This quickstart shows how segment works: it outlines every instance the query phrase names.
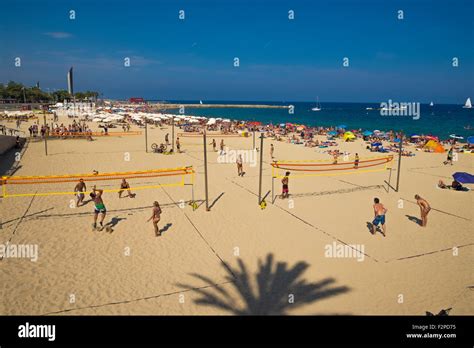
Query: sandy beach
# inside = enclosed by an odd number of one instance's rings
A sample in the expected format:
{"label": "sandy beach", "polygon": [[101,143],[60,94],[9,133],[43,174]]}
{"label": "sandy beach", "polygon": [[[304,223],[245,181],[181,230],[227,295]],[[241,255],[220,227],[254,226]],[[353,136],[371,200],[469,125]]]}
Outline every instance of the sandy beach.
{"label": "sandy beach", "polygon": [[[71,208],[72,195],[6,197],[1,200],[1,244],[38,244],[37,262],[22,258],[4,258],[0,263],[0,315],[40,315],[57,314],[88,315],[277,314],[421,315],[450,307],[453,315],[473,315],[474,302],[472,261],[474,254],[472,193],[438,189],[437,184],[440,179],[450,182],[452,174],[457,171],[472,172],[474,156],[461,153],[453,166],[444,166],[445,154],[419,152],[402,160],[399,192],[387,191],[388,170],[337,175],[290,178],[290,200],[277,199],[271,203],[271,192],[267,197],[265,210],[258,205],[258,165],[244,164],[245,176],[238,176],[235,163],[219,163],[218,154],[208,144],[209,199],[210,211],[205,208],[203,147],[201,138],[180,138],[182,153],[167,155],[145,152],[144,135],[95,137],[93,142],[82,139],[48,139],[48,157],[42,140],[29,140],[18,163],[6,161],[8,154],[2,156],[2,171],[17,165],[15,176],[44,175],[120,172],[191,166],[195,169],[194,196],[199,207],[195,210],[187,203],[191,198],[191,186],[159,187],[136,191],[136,198],[119,198],[115,192],[105,192],[103,197],[107,210],[106,222],[113,222],[113,233],[92,231],[93,203]],[[275,160],[331,160],[320,149],[265,139],[263,151],[263,196],[272,189],[270,144],[274,144]],[[366,224],[373,219],[373,197],[378,197],[387,209],[387,235],[371,234]],[[338,139],[338,149],[364,158],[373,156],[361,139],[348,143]],[[419,210],[414,198],[415,193],[428,200],[432,208],[427,227],[418,226]],[[152,223],[148,221],[154,200],[159,202],[163,211],[159,226],[164,230],[161,237],[154,236]],[[364,248],[356,257],[329,257],[326,250],[349,245]],[[224,138],[229,150],[252,150],[252,137]],[[148,141],[160,143],[172,128],[166,125],[162,127],[148,126]],[[149,182],[154,185],[176,182],[177,178],[158,178]],[[44,185],[26,185],[30,193],[42,193]],[[397,159],[392,160],[391,184],[395,185]],[[56,184],[60,190],[73,190],[74,183]],[[280,179],[275,179],[276,195],[281,191]],[[118,186],[119,180],[96,185]],[[20,125],[25,132],[31,122]],[[130,131],[144,131],[134,125]],[[66,117],[59,122],[71,122]],[[215,137],[209,134],[208,143]]]}

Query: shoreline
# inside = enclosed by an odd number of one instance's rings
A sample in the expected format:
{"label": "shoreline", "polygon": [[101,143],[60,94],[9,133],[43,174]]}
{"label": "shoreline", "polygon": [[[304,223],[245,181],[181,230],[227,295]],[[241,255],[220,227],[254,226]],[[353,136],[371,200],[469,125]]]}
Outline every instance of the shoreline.
{"label": "shoreline", "polygon": [[179,104],[169,104],[165,103],[161,104],[160,103],[156,104],[150,104],[151,107],[156,107],[160,109],[174,109],[179,108],[183,106],[185,107],[200,108],[246,108],[269,109],[283,109],[290,107],[286,105],[272,105],[254,104],[256,105],[248,104],[183,104],[185,103]]}

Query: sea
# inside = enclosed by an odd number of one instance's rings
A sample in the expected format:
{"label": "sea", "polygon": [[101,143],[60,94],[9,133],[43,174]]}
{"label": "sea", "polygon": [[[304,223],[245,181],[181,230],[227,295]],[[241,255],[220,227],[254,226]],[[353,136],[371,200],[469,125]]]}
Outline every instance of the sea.
{"label": "sea", "polygon": [[[463,108],[462,105],[448,104],[420,104],[419,116],[400,116],[392,115],[382,116],[380,109],[380,103],[320,103],[321,111],[310,110],[317,105],[313,102],[275,102],[257,101],[253,102],[245,101],[203,101],[204,104],[220,104],[233,105],[237,104],[254,105],[280,105],[285,106],[292,105],[293,109],[283,108],[200,108],[186,107],[187,104],[199,104],[199,101],[169,100],[169,103],[183,104],[185,115],[228,118],[234,120],[257,121],[267,124],[291,123],[325,127],[345,125],[347,130],[358,129],[373,131],[377,129],[383,131],[402,131],[407,135],[434,135],[446,140],[453,134],[466,138],[474,134],[474,108],[470,109]],[[171,109],[166,112],[179,114],[179,109]],[[365,108],[374,108],[369,111]]]}

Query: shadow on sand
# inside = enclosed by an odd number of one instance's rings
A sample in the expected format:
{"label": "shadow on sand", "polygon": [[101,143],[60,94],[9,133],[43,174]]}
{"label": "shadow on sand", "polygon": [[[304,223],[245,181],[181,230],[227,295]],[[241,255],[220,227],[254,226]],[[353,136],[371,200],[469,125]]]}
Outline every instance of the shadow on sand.
{"label": "shadow on sand", "polygon": [[409,215],[405,215],[409,220],[421,226],[422,222],[422,220],[414,216]]}
{"label": "shadow on sand", "polygon": [[111,218],[110,222],[106,224],[106,226],[115,227],[120,221],[128,219],[126,218],[120,218],[116,216],[116,217]]}
{"label": "shadow on sand", "polygon": [[158,231],[162,234],[165,232],[167,232],[172,225],[172,223],[167,223],[163,228]]}
{"label": "shadow on sand", "polygon": [[217,202],[225,193],[226,192],[222,192],[219,196],[215,198],[215,199],[211,204],[209,207],[210,210]]}
{"label": "shadow on sand", "polygon": [[279,262],[274,260],[273,254],[267,254],[265,261],[259,260],[257,273],[253,274],[248,271],[246,266],[240,258],[238,262],[238,268],[234,269],[224,265],[226,272],[226,281],[234,288],[236,295],[232,295],[222,286],[202,275],[192,274],[195,278],[206,283],[205,287],[197,288],[189,285],[177,284],[183,288],[196,291],[201,296],[194,302],[200,305],[214,307],[238,315],[284,315],[289,311],[316,301],[348,292],[350,288],[343,286],[335,286],[334,278],[328,278],[312,283],[308,282],[303,278],[303,274],[310,266],[305,262],[301,261],[291,267],[285,262]]}

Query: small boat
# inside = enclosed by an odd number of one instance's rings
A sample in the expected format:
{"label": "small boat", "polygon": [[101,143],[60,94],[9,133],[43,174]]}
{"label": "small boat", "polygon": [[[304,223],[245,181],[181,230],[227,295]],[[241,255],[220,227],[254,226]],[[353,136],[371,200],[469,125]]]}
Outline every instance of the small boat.
{"label": "small boat", "polygon": [[471,99],[469,98],[467,98],[467,99],[464,106],[462,107],[465,108],[471,109],[472,107]]}
{"label": "small boat", "polygon": [[432,100],[429,105],[432,107],[434,106],[434,104]]}
{"label": "small boat", "polygon": [[201,105],[203,104],[202,100],[199,101]]}
{"label": "small boat", "polygon": [[319,97],[317,97],[317,102],[316,107],[314,107],[310,110],[315,111],[321,111],[321,106],[319,102]]}
{"label": "small boat", "polygon": [[465,130],[470,130],[474,129],[471,125],[468,125],[463,127]]}

